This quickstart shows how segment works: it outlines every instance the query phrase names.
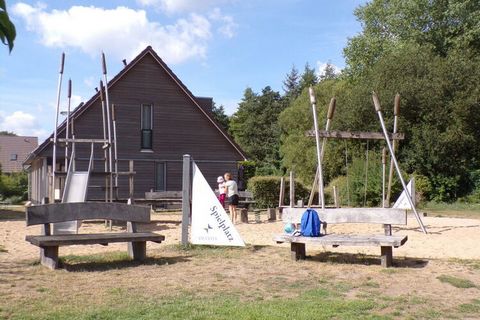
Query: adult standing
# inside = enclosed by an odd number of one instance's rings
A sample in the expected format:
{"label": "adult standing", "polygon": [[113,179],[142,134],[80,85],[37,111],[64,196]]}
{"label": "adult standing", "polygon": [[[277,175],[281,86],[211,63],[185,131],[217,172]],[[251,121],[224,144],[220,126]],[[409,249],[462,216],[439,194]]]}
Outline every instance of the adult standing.
{"label": "adult standing", "polygon": [[227,201],[229,208],[230,215],[233,223],[236,223],[237,218],[237,214],[236,209],[238,205],[239,201],[238,188],[237,184],[232,178],[232,174],[228,172],[224,174],[225,182],[225,191],[227,195]]}

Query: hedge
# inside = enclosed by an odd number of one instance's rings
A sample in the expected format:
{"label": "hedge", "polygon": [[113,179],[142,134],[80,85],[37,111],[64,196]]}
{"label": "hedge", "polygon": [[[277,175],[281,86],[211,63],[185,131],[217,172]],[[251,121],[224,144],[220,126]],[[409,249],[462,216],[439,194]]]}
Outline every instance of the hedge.
{"label": "hedge", "polygon": [[[278,206],[280,187],[280,183],[281,177],[277,176],[255,176],[249,180],[247,189],[253,193],[257,208],[274,208]],[[295,180],[295,201],[303,199],[305,203],[308,201],[309,194],[310,192],[308,188],[303,185],[299,180]],[[288,177],[285,180],[285,203],[289,203],[289,186],[290,182]]]}

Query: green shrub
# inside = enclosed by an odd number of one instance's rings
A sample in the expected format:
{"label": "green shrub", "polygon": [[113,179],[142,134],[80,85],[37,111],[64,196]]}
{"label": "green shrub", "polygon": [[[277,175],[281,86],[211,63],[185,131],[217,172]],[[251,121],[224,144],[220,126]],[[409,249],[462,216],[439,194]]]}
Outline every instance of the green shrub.
{"label": "green shrub", "polygon": [[[278,206],[280,187],[280,183],[281,177],[277,176],[255,176],[249,180],[248,186],[248,190],[252,192],[258,208],[274,208]],[[303,199],[305,202],[308,201],[309,191],[299,180],[295,180],[295,200]],[[285,178],[285,203],[289,203],[289,179]]]}
{"label": "green shrub", "polygon": [[20,197],[24,200],[26,200],[28,196],[28,180],[26,172],[18,172],[20,173],[2,174],[0,177],[0,198]]}

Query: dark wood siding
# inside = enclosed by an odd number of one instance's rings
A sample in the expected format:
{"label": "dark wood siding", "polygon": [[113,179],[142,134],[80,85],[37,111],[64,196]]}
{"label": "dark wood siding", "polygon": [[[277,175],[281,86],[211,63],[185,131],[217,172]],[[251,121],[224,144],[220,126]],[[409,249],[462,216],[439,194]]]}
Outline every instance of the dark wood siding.
{"label": "dark wood siding", "polygon": [[[182,154],[190,154],[200,167],[212,187],[216,185],[216,177],[229,170],[236,175],[236,162],[242,160],[242,156],[199,108],[156,60],[151,54],[146,54],[136,65],[125,73],[109,90],[110,102],[115,105],[118,149],[119,171],[128,171],[128,160],[134,160],[135,182],[135,197],[143,198],[145,192],[155,189],[155,161],[166,161],[166,190],[182,190]],[[101,103],[99,98],[74,121],[76,138],[103,138]],[[141,104],[153,104],[153,145],[152,152],[145,152],[141,150],[140,122],[141,118]],[[119,196],[124,199],[128,194],[128,178],[119,177]],[[77,146],[77,157],[88,159],[90,152],[90,145]],[[90,188],[88,197],[102,199],[104,194],[101,188]],[[104,156],[98,144],[95,149],[95,158],[100,159]],[[91,179],[91,185],[104,185],[101,178]],[[103,163],[95,162],[96,168],[103,170]],[[43,155],[51,155],[51,148],[47,148]],[[59,154],[63,154],[63,149],[59,147]]]}

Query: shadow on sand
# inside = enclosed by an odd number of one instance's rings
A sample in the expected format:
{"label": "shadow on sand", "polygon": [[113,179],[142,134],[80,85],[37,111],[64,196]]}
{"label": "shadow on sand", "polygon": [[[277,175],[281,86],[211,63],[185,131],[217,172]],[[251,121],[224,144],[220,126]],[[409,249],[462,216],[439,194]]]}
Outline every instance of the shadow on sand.
{"label": "shadow on sand", "polygon": [[[307,256],[307,259],[314,261],[325,262],[336,264],[346,264],[369,265],[380,265],[381,261],[379,256],[373,256],[362,254],[343,253],[327,252],[323,252],[312,256]],[[404,257],[394,257],[393,262],[393,267],[402,268],[423,268],[427,266],[428,260],[416,258]]]}

